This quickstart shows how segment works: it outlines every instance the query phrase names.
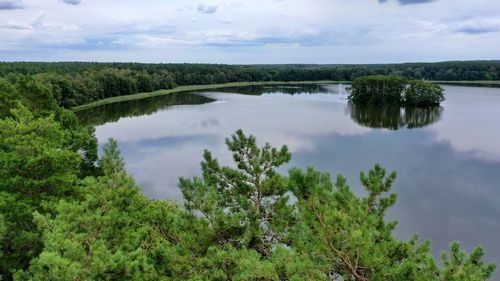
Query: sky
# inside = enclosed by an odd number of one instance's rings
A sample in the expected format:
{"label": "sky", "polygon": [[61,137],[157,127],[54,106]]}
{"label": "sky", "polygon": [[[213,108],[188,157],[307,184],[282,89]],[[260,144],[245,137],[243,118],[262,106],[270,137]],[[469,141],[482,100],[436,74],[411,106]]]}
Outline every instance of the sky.
{"label": "sky", "polygon": [[162,63],[225,63],[229,64],[314,63],[320,64],[424,62],[456,60],[500,59],[500,0],[249,0],[215,0],[211,1],[173,0],[0,0],[0,61],[124,61]]}

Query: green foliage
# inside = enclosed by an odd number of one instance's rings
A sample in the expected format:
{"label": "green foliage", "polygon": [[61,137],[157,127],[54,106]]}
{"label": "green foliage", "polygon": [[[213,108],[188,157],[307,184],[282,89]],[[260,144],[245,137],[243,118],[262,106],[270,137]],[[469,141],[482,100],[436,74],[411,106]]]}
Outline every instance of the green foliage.
{"label": "green foliage", "polygon": [[14,88],[11,83],[10,83],[5,80],[0,78],[0,118],[2,118],[10,115],[10,110],[14,107],[15,107],[17,103],[19,98],[16,93]]}
{"label": "green foliage", "polygon": [[[275,176],[274,169],[290,160],[286,148],[274,149],[267,144],[263,148],[258,148],[254,137],[245,135],[238,130],[226,143],[233,156],[236,168],[221,167],[209,152],[205,152],[202,164],[203,178],[181,179],[180,186],[186,200],[186,208],[196,214],[208,225],[209,236],[216,244],[208,248],[208,256],[200,260],[211,280],[325,280],[329,278],[347,280],[456,280],[449,277],[458,272],[471,273],[469,280],[485,280],[491,276],[495,265],[485,265],[481,260],[483,253],[481,248],[474,250],[469,259],[462,259],[458,262],[445,262],[445,266],[440,268],[432,256],[429,242],[416,245],[417,237],[407,242],[395,239],[392,234],[397,222],[385,222],[385,213],[396,201],[396,195],[389,193],[396,176],[395,172],[387,175],[385,170],[377,164],[368,174],[360,173],[360,180],[367,193],[366,197],[358,197],[352,192],[341,175],[333,184],[328,174],[321,173],[310,168],[305,171],[295,168],[289,170],[289,177]],[[257,212],[258,187],[268,183],[271,192],[267,194],[271,203]],[[268,166],[272,174],[260,182],[258,176],[264,172]],[[452,256],[466,256],[452,245]],[[248,263],[255,270],[249,275],[245,269]],[[296,200],[288,200],[290,191]]]}
{"label": "green foliage", "polygon": [[360,180],[368,194],[367,198],[359,198],[352,193],[342,176],[338,176],[335,185],[330,180],[329,175],[318,172],[311,168],[304,172],[294,167],[290,172],[291,188],[298,199],[297,205],[300,223],[293,226],[290,232],[292,243],[296,249],[316,262],[318,267],[334,276],[340,276],[345,280],[483,280],[489,279],[495,267],[493,264],[485,265],[482,261],[483,252],[481,248],[476,248],[468,259],[455,243],[451,245],[452,262],[445,253],[443,257],[444,267],[439,268],[430,251],[429,241],[417,246],[415,238],[407,242],[397,240],[391,236],[397,222],[386,223],[384,219],[386,211],[396,202],[396,194],[387,194],[396,177],[395,172],[387,176],[384,169],[377,165],[367,174],[361,173]]}
{"label": "green foliage", "polygon": [[33,220],[33,212],[39,212],[49,215],[54,212],[53,205],[62,198],[69,199],[79,197],[79,179],[85,176],[99,173],[95,163],[97,159],[97,145],[92,128],[80,127],[74,113],[58,107],[49,84],[28,76],[20,76],[10,82],[0,79],[0,97],[3,103],[0,114],[0,215],[3,232],[0,236],[0,251],[2,258],[0,274],[9,281],[13,271],[27,268],[30,260],[39,254],[42,246],[41,233],[37,228]]}
{"label": "green foliage", "polygon": [[[115,143],[112,139],[106,146],[103,163],[105,175],[96,179],[88,178],[82,182],[86,197],[82,201],[64,200],[56,205],[57,217],[37,213],[35,217],[38,227],[43,231],[44,251],[32,261],[29,270],[16,275],[16,280],[169,280],[177,274],[184,275],[186,269],[183,263],[189,263],[189,247],[183,248],[183,244],[179,242],[180,232],[189,237],[185,214],[180,207],[171,202],[150,201],[142,195],[131,177],[126,174],[123,168],[123,162]],[[182,252],[178,248],[187,251]]]}
{"label": "green foliage", "polygon": [[12,117],[11,110],[16,107],[18,103],[22,103],[26,107],[35,115],[47,115],[56,111],[59,109],[53,97],[51,89],[49,84],[40,81],[30,76],[19,76],[14,83],[8,81],[0,78],[0,118],[4,118],[10,116]]}
{"label": "green foliage", "polygon": [[229,244],[238,248],[245,247],[255,250],[264,256],[269,254],[274,240],[278,239],[275,229],[281,222],[274,222],[273,216],[277,210],[285,209],[288,200],[284,178],[276,172],[276,168],[289,161],[291,156],[286,146],[282,146],[280,149],[274,148],[267,144],[259,148],[253,136],[246,137],[239,129],[232,137],[226,140],[227,148],[233,153],[233,159],[237,168],[221,167],[217,160],[213,158],[210,152],[205,151],[202,164],[203,178],[185,179],[181,177],[179,186],[186,201],[185,205],[188,210],[200,212],[209,223],[215,240],[221,245]]}
{"label": "green foliage", "polygon": [[376,75],[374,76],[368,76],[356,78],[353,82],[350,91],[349,100],[356,104],[363,104],[380,105],[385,104],[394,105],[398,105],[403,102],[402,93],[404,91],[406,83],[406,79],[398,76],[390,76]]}
{"label": "green foliage", "polygon": [[492,264],[486,266],[482,260],[485,251],[480,247],[475,248],[469,256],[460,250],[460,242],[453,242],[450,246],[450,253],[443,253],[442,256],[444,267],[442,271],[442,278],[445,280],[455,281],[462,280],[484,280],[490,277],[496,266]]}
{"label": "green foliage", "polygon": [[27,106],[29,110],[37,114],[45,114],[53,112],[57,110],[58,108],[56,101],[53,96],[51,85],[35,79],[34,77],[28,76],[22,76],[15,85],[19,96],[22,102]]}
{"label": "green foliage", "polygon": [[353,82],[350,90],[349,101],[357,105],[402,105],[414,107],[434,106],[438,105],[444,100],[443,89],[439,86],[427,81],[417,80],[412,79],[408,80],[403,77],[397,76],[391,76],[375,75],[356,78]]}
{"label": "green foliage", "polygon": [[109,176],[117,174],[125,173],[125,163],[123,158],[118,147],[117,141],[111,138],[109,139],[107,144],[105,144],[103,148],[104,156],[99,160],[100,166],[105,174]]}
{"label": "green foliage", "polygon": [[60,198],[64,198],[74,196],[79,166],[80,156],[67,145],[69,136],[52,117],[36,118],[25,107],[21,106],[11,111],[13,116],[0,121],[0,211],[4,218],[7,232],[2,241],[5,259],[1,266],[2,275],[6,276],[11,269],[22,268],[26,267],[30,258],[34,257],[40,250],[40,240],[32,219],[32,212],[37,211],[45,212],[49,210],[52,203]]}
{"label": "green foliage", "polygon": [[419,80],[409,80],[407,88],[404,92],[404,100],[406,105],[413,106],[429,106],[438,105],[444,100],[443,89],[438,85],[433,84],[425,81]]}

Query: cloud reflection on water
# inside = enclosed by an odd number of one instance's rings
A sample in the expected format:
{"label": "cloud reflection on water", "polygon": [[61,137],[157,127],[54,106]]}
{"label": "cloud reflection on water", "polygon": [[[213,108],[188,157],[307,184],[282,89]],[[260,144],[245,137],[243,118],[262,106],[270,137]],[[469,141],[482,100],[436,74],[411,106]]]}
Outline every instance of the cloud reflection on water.
{"label": "cloud reflection on water", "polygon": [[[337,86],[321,87],[322,94],[299,93],[287,95],[285,90],[260,89],[269,94],[261,95],[253,90],[243,95],[212,92],[202,93],[205,98],[223,101],[193,105],[177,105],[155,109],[153,114],[136,117],[126,117],[97,127],[96,132],[101,144],[109,137],[117,138],[127,163],[127,167],[149,197],[181,199],[176,180],[181,176],[194,176],[200,173],[199,163],[204,149],[209,149],[224,163],[230,163],[231,158],[224,145],[224,139],[239,128],[256,136],[262,142],[267,141],[274,145],[288,144],[293,154],[292,164],[302,167],[314,166],[323,171],[345,174],[354,191],[363,194],[358,181],[359,172],[379,163],[391,170],[397,170],[398,177],[393,190],[398,193],[398,202],[389,214],[389,219],[396,219],[401,222],[397,229],[398,236],[407,239],[415,232],[433,240],[436,250],[445,249],[451,240],[461,240],[467,250],[479,243],[486,246],[488,259],[500,261],[500,245],[496,236],[500,231],[500,185],[500,127],[499,123],[500,89],[445,86],[447,98],[442,110],[428,112],[423,116],[413,116],[409,121],[399,115],[396,119],[405,122],[389,128],[398,130],[368,128],[369,122],[361,127],[359,118],[349,110],[344,95],[336,93]],[[419,121],[422,128],[408,129],[408,123]],[[374,123],[383,125],[385,121],[381,119]]]}

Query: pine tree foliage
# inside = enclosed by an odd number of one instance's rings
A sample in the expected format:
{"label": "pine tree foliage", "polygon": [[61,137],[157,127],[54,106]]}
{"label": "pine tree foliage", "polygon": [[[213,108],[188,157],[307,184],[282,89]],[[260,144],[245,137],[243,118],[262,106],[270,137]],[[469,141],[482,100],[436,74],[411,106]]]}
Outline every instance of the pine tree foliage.
{"label": "pine tree foliage", "polygon": [[186,206],[188,210],[200,212],[210,224],[215,238],[221,245],[230,244],[236,248],[246,247],[253,249],[264,255],[269,255],[273,242],[280,237],[274,228],[275,224],[273,218],[276,211],[287,207],[288,196],[286,194],[287,190],[283,176],[275,172],[277,168],[290,160],[291,156],[286,145],[278,149],[267,144],[259,148],[254,137],[244,135],[240,129],[230,138],[226,139],[226,144],[233,157],[235,168],[220,165],[210,152],[205,151],[202,165],[202,178],[186,179],[180,178],[180,187],[186,200]]}
{"label": "pine tree foliage", "polygon": [[110,176],[125,173],[125,163],[120,151],[118,145],[117,141],[111,138],[110,138],[103,148],[104,155],[99,161],[104,174]]}
{"label": "pine tree foliage", "polygon": [[[104,166],[105,175],[98,178],[89,177],[83,181],[84,200],[63,200],[56,206],[57,216],[36,213],[35,217],[38,227],[43,231],[44,248],[42,253],[36,258],[32,260],[30,269],[15,276],[17,280],[168,280],[176,276],[175,280],[182,280],[182,276],[191,269],[189,251],[180,240],[180,236],[188,237],[187,220],[183,218],[183,211],[178,205],[165,201],[149,201],[140,191],[130,176],[125,173],[121,156],[114,140],[105,145],[104,155],[101,162]],[[176,248],[186,250],[185,254]]]}
{"label": "pine tree foliage", "polygon": [[1,269],[2,275],[7,276],[12,269],[26,268],[30,259],[40,252],[41,241],[32,218],[32,212],[37,211],[49,212],[51,208],[52,203],[63,197],[71,197],[76,195],[77,176],[79,168],[80,158],[78,154],[70,149],[67,144],[68,134],[52,116],[36,119],[28,109],[21,105],[12,111],[13,118],[0,119],[0,212],[3,216],[6,231],[1,242],[4,254]]}

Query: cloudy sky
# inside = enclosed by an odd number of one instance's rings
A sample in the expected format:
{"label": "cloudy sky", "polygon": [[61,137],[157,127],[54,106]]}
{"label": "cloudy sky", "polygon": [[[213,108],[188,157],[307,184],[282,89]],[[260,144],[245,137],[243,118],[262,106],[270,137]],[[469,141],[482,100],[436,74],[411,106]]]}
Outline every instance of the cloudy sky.
{"label": "cloudy sky", "polygon": [[376,63],[484,59],[500,59],[500,0],[250,0],[215,0],[211,1],[175,0],[0,0],[0,61],[24,60],[51,61],[83,60],[104,61],[244,63]]}

